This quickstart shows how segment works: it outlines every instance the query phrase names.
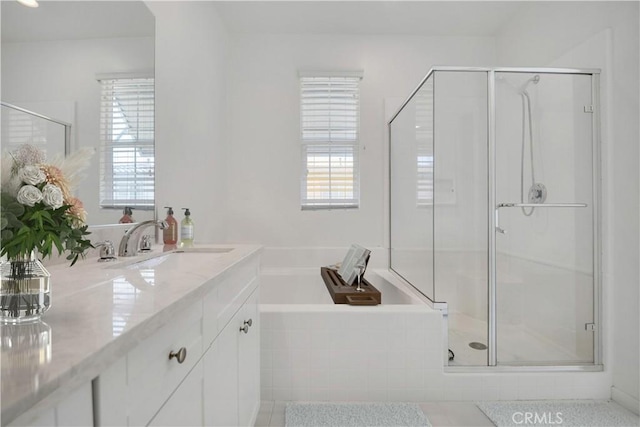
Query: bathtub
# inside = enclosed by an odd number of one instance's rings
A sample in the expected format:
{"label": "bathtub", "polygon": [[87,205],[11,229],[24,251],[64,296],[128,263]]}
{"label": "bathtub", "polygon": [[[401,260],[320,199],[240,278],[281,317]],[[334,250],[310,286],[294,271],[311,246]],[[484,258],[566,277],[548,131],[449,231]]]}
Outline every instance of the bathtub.
{"label": "bathtub", "polygon": [[375,306],[351,306],[344,304],[334,304],[320,275],[320,269],[262,269],[260,280],[261,352],[261,400],[425,401],[428,378],[443,371],[442,314],[430,308],[417,292],[396,281],[390,273],[384,270],[369,270],[365,276],[382,293],[382,304]]}
{"label": "bathtub", "polygon": [[[263,271],[261,275],[261,305],[289,305],[293,304],[328,305],[335,309],[345,308],[334,304],[321,276],[319,269],[268,269]],[[378,270],[365,273],[365,278],[382,293],[382,303],[385,307],[389,305],[424,305],[426,300],[421,300],[417,293],[410,293],[409,289],[402,289],[393,284],[389,280],[384,278],[385,272]]]}

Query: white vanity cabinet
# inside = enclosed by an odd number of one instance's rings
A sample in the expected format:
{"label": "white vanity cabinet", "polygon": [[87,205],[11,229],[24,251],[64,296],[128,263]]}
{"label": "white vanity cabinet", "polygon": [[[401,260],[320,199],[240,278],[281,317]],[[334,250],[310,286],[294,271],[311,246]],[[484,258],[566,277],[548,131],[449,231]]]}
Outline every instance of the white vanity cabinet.
{"label": "white vanity cabinet", "polygon": [[169,397],[185,378],[198,362],[202,353],[201,316],[201,304],[196,304],[179,315],[176,320],[166,325],[131,351],[127,356],[127,380],[129,399],[129,425],[146,425]]}
{"label": "white vanity cabinet", "polygon": [[208,426],[252,426],[255,422],[260,403],[260,338],[257,278],[246,291],[250,294],[233,317],[222,330],[203,357],[204,365],[204,423]]}
{"label": "white vanity cabinet", "polygon": [[52,266],[49,271],[56,279],[56,305],[46,314],[43,332],[7,327],[2,328],[0,399],[2,426],[149,426],[252,425],[257,417],[260,401],[258,289],[261,247],[257,245],[212,245],[199,246],[186,251],[164,252],[158,251],[106,265],[90,260],[81,261],[71,270],[64,266]]}
{"label": "white vanity cabinet", "polygon": [[93,424],[92,396],[91,383],[87,383],[66,396],[66,398],[53,407],[42,410],[33,410],[26,413],[14,420],[8,425],[11,427],[27,426],[36,427],[53,427],[88,426]]}
{"label": "white vanity cabinet", "polygon": [[198,363],[202,353],[202,305],[197,303],[181,313],[139,344],[98,377],[93,384],[95,399],[95,419],[98,426],[143,426],[148,424],[163,406],[172,401],[177,402],[180,396],[180,387]]}
{"label": "white vanity cabinet", "polygon": [[165,427],[168,426],[199,426],[203,425],[203,410],[202,389],[203,383],[202,362],[200,360],[163,406],[150,422],[149,426]]}
{"label": "white vanity cabinet", "polygon": [[204,399],[207,403],[204,409],[204,425],[209,426],[238,426],[238,382],[237,378],[239,366],[238,355],[238,347],[239,331],[230,324],[220,334],[205,354],[203,359],[204,377]]}
{"label": "white vanity cabinet", "polygon": [[213,283],[205,284],[209,289],[200,300],[191,306],[175,313],[172,318],[94,380],[95,421],[98,426],[168,426],[215,426],[253,425],[260,405],[258,278],[259,258],[244,263]]}
{"label": "white vanity cabinet", "polygon": [[[255,422],[260,405],[260,334],[259,301],[259,289],[256,289],[247,300],[242,309],[237,323],[243,322],[240,327],[244,330],[239,336],[238,351],[238,361],[239,365],[238,374],[238,379],[239,395],[238,400],[239,426],[253,426]],[[247,328],[248,322],[252,325]]]}

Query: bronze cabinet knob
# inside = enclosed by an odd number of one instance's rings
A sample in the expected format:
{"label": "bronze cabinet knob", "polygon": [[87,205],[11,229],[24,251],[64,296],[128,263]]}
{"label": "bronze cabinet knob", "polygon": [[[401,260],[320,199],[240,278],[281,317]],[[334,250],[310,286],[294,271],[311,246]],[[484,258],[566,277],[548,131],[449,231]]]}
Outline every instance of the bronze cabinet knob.
{"label": "bronze cabinet knob", "polygon": [[246,333],[244,334],[248,333],[249,329],[252,325],[252,319],[248,319],[250,320],[245,320],[242,327],[240,327],[240,331]]}
{"label": "bronze cabinet knob", "polygon": [[170,360],[174,358],[181,364],[185,361],[187,353],[187,351],[185,347],[183,347],[179,349],[177,353],[175,353],[172,351],[170,352],[169,357]]}

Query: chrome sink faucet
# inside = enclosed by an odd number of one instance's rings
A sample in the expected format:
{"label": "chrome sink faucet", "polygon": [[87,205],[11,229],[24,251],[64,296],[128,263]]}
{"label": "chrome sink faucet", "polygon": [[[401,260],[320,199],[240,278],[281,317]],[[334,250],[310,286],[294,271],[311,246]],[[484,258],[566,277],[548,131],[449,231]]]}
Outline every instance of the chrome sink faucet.
{"label": "chrome sink faucet", "polygon": [[168,227],[168,224],[163,220],[148,220],[136,224],[131,228],[126,231],[120,242],[119,247],[118,256],[125,257],[138,255],[141,235],[142,230],[150,226],[156,227],[160,229],[164,229]]}
{"label": "chrome sink faucet", "polygon": [[100,256],[97,262],[107,262],[114,261],[117,259],[115,255],[115,250],[112,241],[106,240],[94,244],[94,248],[100,248]]}

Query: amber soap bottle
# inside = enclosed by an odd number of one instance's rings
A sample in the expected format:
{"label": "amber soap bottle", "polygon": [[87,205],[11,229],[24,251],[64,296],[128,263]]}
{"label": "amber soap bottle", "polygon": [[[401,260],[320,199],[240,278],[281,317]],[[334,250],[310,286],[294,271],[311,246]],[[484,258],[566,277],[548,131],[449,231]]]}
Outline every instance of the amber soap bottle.
{"label": "amber soap bottle", "polygon": [[176,219],[174,218],[173,213],[174,213],[172,207],[164,207],[168,209],[167,214],[165,221],[168,225],[163,231],[163,240],[165,245],[173,245],[177,244],[178,238],[178,224]]}

